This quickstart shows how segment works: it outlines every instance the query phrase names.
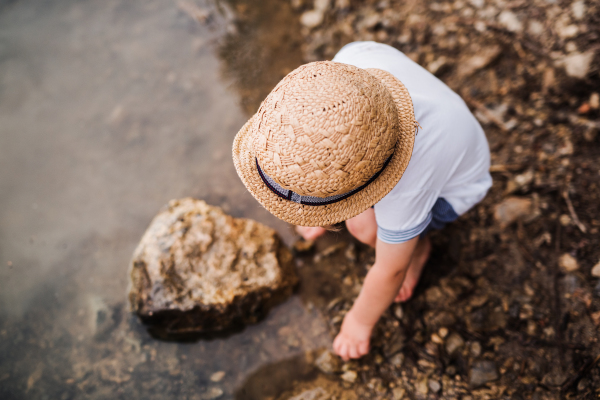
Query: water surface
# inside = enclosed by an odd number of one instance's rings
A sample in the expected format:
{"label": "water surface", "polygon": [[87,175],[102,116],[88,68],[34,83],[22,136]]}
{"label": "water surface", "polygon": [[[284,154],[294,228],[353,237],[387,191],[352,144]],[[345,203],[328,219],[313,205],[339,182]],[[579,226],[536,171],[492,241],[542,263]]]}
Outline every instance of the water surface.
{"label": "water surface", "polygon": [[[0,399],[40,399],[111,398],[176,399],[232,398],[256,371],[303,357],[305,352],[328,345],[330,339],[319,313],[296,296],[271,312],[266,320],[228,338],[190,343],[163,342],[152,338],[126,308],[127,264],[141,235],[156,212],[172,198],[193,196],[220,206],[233,215],[253,218],[276,228],[289,243],[292,237],[289,227],[263,210],[246,191],[234,171],[229,151],[233,138],[267,93],[288,72],[301,63],[296,20],[286,2],[268,1],[47,0],[0,1]],[[226,374],[217,383],[214,375],[222,370]]]}

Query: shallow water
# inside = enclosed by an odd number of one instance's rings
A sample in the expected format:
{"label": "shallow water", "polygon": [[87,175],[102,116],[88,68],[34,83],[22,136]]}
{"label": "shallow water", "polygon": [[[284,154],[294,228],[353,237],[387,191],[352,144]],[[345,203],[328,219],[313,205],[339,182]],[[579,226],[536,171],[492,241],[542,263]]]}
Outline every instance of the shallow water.
{"label": "shallow water", "polygon": [[279,389],[263,382],[275,365],[285,383],[292,376],[308,373],[303,357],[309,351],[327,346],[330,340],[324,320],[308,301],[295,296],[271,312],[266,320],[230,337],[192,343],[163,342],[152,338],[126,308],[127,264],[137,243],[154,214],[172,198],[192,196],[220,206],[233,215],[253,218],[276,228],[289,244],[293,236],[289,227],[263,210],[246,191],[234,171],[229,151],[234,136],[271,88],[286,74],[302,62],[297,36],[299,26],[286,1],[262,1],[52,0],[0,0],[0,399],[142,398],[147,399],[259,398],[276,394]]}

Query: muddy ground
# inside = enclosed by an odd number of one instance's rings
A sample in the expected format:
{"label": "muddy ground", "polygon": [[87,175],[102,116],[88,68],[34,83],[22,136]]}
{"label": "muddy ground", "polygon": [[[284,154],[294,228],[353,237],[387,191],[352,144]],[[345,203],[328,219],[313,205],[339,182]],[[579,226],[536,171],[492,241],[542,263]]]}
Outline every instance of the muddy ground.
{"label": "muddy ground", "polygon": [[[599,154],[600,12],[598,2],[570,1],[363,1],[341,0],[331,2],[293,0],[292,4],[303,21],[304,61],[331,59],[344,44],[356,40],[377,40],[398,48],[461,94],[484,128],[492,151],[493,186],[485,200],[445,230],[432,234],[433,253],[414,297],[405,304],[392,307],[377,326],[369,356],[341,366],[330,375],[354,389],[360,398],[505,398],[515,399],[596,398],[600,393],[599,345],[600,289],[600,263],[600,169],[597,162]],[[311,287],[303,289],[321,297],[318,306],[328,315],[331,334],[335,335],[374,256],[372,251],[349,240],[327,257],[318,252],[302,257],[300,272]],[[313,281],[315,274],[330,278]]]}

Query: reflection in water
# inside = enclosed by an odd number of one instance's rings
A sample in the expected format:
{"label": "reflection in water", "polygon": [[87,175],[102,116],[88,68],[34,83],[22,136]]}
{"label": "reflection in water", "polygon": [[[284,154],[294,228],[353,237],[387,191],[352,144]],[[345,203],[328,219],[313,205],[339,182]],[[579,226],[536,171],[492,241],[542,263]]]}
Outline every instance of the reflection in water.
{"label": "reflection in water", "polygon": [[[286,237],[287,227],[262,209],[239,182],[229,155],[234,135],[281,77],[300,63],[294,31],[297,26],[284,2],[264,1],[217,3],[233,11],[223,15],[212,1],[186,1],[211,17],[193,20],[180,2],[155,0],[51,1],[22,0],[0,2],[0,399],[136,399],[178,399],[233,398],[235,388],[247,381],[249,373],[265,366],[329,344],[328,330],[318,312],[295,297],[273,310],[264,321],[228,338],[190,343],[163,342],[152,338],[126,308],[127,266],[135,246],[156,211],[171,198],[194,196],[220,206],[235,216],[250,217],[277,228]],[[239,93],[231,93],[219,78],[225,74]]]}

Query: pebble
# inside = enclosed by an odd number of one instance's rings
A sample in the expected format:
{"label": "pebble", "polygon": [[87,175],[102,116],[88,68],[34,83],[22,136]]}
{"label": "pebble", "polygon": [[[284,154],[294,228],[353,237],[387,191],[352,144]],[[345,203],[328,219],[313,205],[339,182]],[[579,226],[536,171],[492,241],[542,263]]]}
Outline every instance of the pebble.
{"label": "pebble", "polygon": [[438,330],[438,335],[442,338],[446,338],[449,332],[447,328],[445,327],[443,327]]}
{"label": "pebble", "polygon": [[505,227],[520,219],[524,219],[531,216],[533,212],[533,204],[532,199],[516,197],[509,197],[494,207],[494,219],[503,227]]}
{"label": "pebble", "polygon": [[200,398],[204,400],[209,400],[216,399],[222,396],[224,393],[222,389],[215,387],[213,387],[203,394]]}
{"label": "pebble", "polygon": [[571,10],[574,17],[578,20],[582,19],[585,15],[586,9],[585,2],[582,0],[577,0],[571,4]]}
{"label": "pebble", "polygon": [[395,315],[397,319],[401,320],[402,319],[404,314],[403,313],[402,305],[398,304],[394,306],[394,315]]}
{"label": "pebble", "polygon": [[355,382],[357,378],[357,374],[356,371],[348,370],[341,375],[341,377],[344,381],[351,382],[351,383]]}
{"label": "pebble", "polygon": [[596,109],[600,108],[600,94],[596,92],[595,92],[590,95],[589,104],[592,109]]}
{"label": "pebble", "polygon": [[300,22],[307,28],[314,28],[318,26],[323,22],[324,16],[323,11],[319,10],[310,10],[303,13],[300,18]]}
{"label": "pebble", "polygon": [[226,374],[225,371],[219,371],[214,373],[213,373],[210,378],[210,380],[214,382],[218,382],[222,380]]}
{"label": "pebble", "polygon": [[559,257],[559,265],[560,269],[564,272],[572,272],[578,270],[579,268],[578,262],[574,257],[567,253],[566,253]]}
{"label": "pebble", "polygon": [[600,261],[592,268],[591,273],[591,275],[595,277],[600,278]]}
{"label": "pebble", "polygon": [[441,387],[440,383],[438,381],[434,380],[429,380],[428,383],[429,388],[433,393],[437,393],[440,391]]}
{"label": "pebble", "polygon": [[464,341],[461,336],[457,333],[452,333],[448,338],[446,342],[446,350],[449,355],[451,355],[464,346]]}
{"label": "pebble", "polygon": [[397,368],[399,368],[403,365],[404,361],[404,354],[402,353],[397,353],[390,359],[390,363]]}
{"label": "pebble", "polygon": [[405,393],[406,393],[405,389],[400,387],[397,387],[392,390],[392,399],[395,400],[401,400],[405,397]]}
{"label": "pebble", "polygon": [[427,376],[418,380],[417,381],[415,385],[415,390],[418,394],[423,395],[423,396],[428,394],[429,389]]}
{"label": "pebble", "polygon": [[481,353],[482,350],[481,345],[479,342],[473,342],[470,347],[470,353],[473,358],[478,357]]}
{"label": "pebble", "polygon": [[488,382],[498,379],[498,374],[496,366],[494,362],[487,360],[481,360],[479,361],[475,361],[469,373],[469,385],[473,388],[479,387],[483,385]]}
{"label": "pebble", "polygon": [[594,51],[589,51],[585,53],[574,52],[567,56],[561,61],[558,62],[565,68],[566,75],[576,78],[583,79],[588,74],[594,55]]}
{"label": "pebble", "polygon": [[500,24],[506,27],[506,29],[512,32],[521,32],[523,29],[522,23],[514,13],[505,9],[498,17],[498,20]]}

